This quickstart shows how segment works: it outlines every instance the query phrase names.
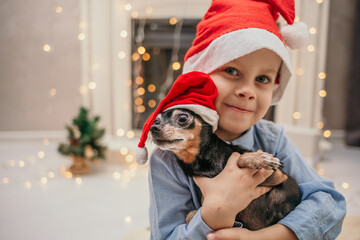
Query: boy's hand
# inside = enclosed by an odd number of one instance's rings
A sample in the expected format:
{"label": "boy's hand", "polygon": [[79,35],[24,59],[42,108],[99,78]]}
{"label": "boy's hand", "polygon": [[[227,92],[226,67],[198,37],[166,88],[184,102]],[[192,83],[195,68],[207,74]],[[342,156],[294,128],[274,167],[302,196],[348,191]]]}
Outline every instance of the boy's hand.
{"label": "boy's hand", "polygon": [[201,215],[205,223],[211,228],[215,230],[223,228],[228,228],[233,226],[237,213],[246,208],[250,202],[272,189],[268,187],[257,186],[273,173],[273,170],[268,170],[262,169],[258,170],[247,168],[240,168],[237,164],[240,154],[238,153],[233,153],[230,157],[224,169],[220,174],[213,178],[197,177],[194,178],[195,183],[198,185],[203,195],[204,199],[201,210]]}
{"label": "boy's hand", "polygon": [[265,239],[272,240],[272,239],[277,240],[296,240],[298,239],[292,230],[283,225],[279,224],[276,224],[269,227],[256,231],[251,231],[247,229],[243,228],[228,228],[219,230],[214,232],[207,235],[207,240],[261,240]]}

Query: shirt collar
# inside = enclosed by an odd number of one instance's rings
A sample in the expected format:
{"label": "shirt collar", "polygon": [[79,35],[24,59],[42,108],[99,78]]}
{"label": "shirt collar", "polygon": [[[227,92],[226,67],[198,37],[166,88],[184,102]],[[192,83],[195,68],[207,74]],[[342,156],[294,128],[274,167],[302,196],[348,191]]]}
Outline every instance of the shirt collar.
{"label": "shirt collar", "polygon": [[233,145],[237,145],[242,147],[248,150],[253,150],[254,142],[254,126],[251,127],[251,128],[247,130],[244,134],[237,139],[233,140],[235,141],[229,142],[229,143]]}

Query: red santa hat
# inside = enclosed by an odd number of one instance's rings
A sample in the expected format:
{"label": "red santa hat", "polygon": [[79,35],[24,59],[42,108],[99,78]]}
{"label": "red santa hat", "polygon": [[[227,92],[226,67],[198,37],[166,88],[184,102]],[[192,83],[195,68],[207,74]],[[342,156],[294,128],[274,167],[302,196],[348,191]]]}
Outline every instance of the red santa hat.
{"label": "red santa hat", "polygon": [[[295,13],[294,4],[294,0],[213,0],[211,5],[207,12],[197,27],[197,34],[193,44],[186,54],[183,72],[198,71],[204,72],[208,74],[227,63],[235,59],[260,49],[265,48],[271,50],[281,57],[282,64],[273,94],[272,105],[276,104],[281,98],[292,73],[289,55],[285,46],[287,46],[293,49],[302,47],[306,42],[308,35],[308,29],[305,23],[300,22],[294,23]],[[280,14],[288,23],[279,30],[276,22]]]}
{"label": "red santa hat", "polygon": [[140,164],[146,163],[147,159],[147,151],[145,144],[149,130],[158,114],[173,108],[182,108],[191,110],[203,118],[202,119],[213,127],[213,133],[217,129],[218,119],[219,118],[215,108],[214,102],[217,95],[217,88],[209,75],[201,72],[189,72],[189,73],[180,75],[173,85],[167,96],[160,102],[157,108],[149,117],[145,123],[143,129],[139,144],[135,154],[136,161]]}

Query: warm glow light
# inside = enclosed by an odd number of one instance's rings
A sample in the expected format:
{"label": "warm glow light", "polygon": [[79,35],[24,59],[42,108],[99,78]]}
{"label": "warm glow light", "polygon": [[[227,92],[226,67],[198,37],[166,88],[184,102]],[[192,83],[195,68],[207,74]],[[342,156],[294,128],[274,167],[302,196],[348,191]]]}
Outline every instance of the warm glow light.
{"label": "warm glow light", "polygon": [[322,97],[326,97],[327,93],[325,90],[320,90],[319,92],[319,96]]}
{"label": "warm glow light", "polygon": [[38,154],[37,154],[40,159],[44,158],[45,154],[43,151],[39,151]]}
{"label": "warm glow light", "polygon": [[175,25],[178,21],[179,20],[175,17],[173,17],[169,19],[169,23],[172,25]]}
{"label": "warm glow light", "polygon": [[145,106],[141,105],[139,106],[138,106],[137,110],[140,114],[141,113],[145,112],[146,108],[145,110]]}
{"label": "warm glow light", "polygon": [[130,131],[132,130],[128,131],[126,135],[127,135],[128,138],[133,138],[135,135],[134,131]]}
{"label": "warm glow light", "polygon": [[43,49],[46,53],[47,52],[51,51],[51,46],[48,44],[44,44]]}
{"label": "warm glow light", "polygon": [[82,179],[79,177],[75,178],[75,180],[76,184],[81,185],[82,183]]}
{"label": "warm glow light", "polygon": [[145,11],[147,12],[145,13],[149,15],[152,14],[153,10],[153,8],[149,6],[150,7],[147,7]]}
{"label": "warm glow light", "polygon": [[293,118],[296,119],[300,119],[301,117],[301,116],[300,112],[294,112],[293,114]]}
{"label": "warm glow light", "polygon": [[156,86],[153,84],[149,84],[148,87],[148,91],[150,92],[154,92],[156,90]]}
{"label": "warm glow light", "polygon": [[15,165],[15,161],[14,160],[10,160],[9,162],[9,166],[12,167],[16,166]]}
{"label": "warm glow light", "polygon": [[96,83],[95,82],[91,82],[88,84],[88,88],[92,90],[94,90],[96,87]]}
{"label": "warm glow light", "polygon": [[48,138],[44,138],[43,140],[43,144],[44,146],[48,146],[50,142]]}
{"label": "warm glow light", "polygon": [[323,3],[323,0],[316,0],[316,2],[320,4]]}
{"label": "warm glow light", "polygon": [[114,179],[119,180],[121,176],[122,175],[118,172],[114,172],[112,175]]}
{"label": "warm glow light", "polygon": [[347,182],[343,182],[345,183],[342,183],[342,187],[345,189],[349,189],[350,187],[348,183]]}
{"label": "warm glow light", "polygon": [[126,216],[124,220],[126,223],[131,223],[132,221],[132,217],[128,216]]}
{"label": "warm glow light", "polygon": [[26,167],[25,166],[25,162],[23,161],[19,161],[18,164],[20,168]]}
{"label": "warm glow light", "polygon": [[314,52],[315,50],[315,46],[313,45],[309,45],[307,48],[308,51],[310,52]]}
{"label": "warm glow light", "polygon": [[62,13],[62,9],[63,10],[61,6],[59,6],[55,8],[55,12],[58,13]]}
{"label": "warm glow light", "polygon": [[322,168],[318,169],[317,171],[320,176],[324,176],[325,172],[326,171]]}
{"label": "warm glow light", "polygon": [[331,135],[331,131],[329,130],[325,130],[327,131],[324,131],[323,135],[325,138],[329,138]]}
{"label": "warm glow light", "polygon": [[138,52],[138,53],[142,55],[142,53],[143,55],[146,51],[145,47],[141,46],[140,47],[139,46],[137,50]]}
{"label": "warm glow light", "polygon": [[144,53],[142,57],[143,60],[146,61],[150,60],[150,54],[148,53]]}
{"label": "warm glow light", "polygon": [[135,80],[138,85],[141,85],[144,81],[144,79],[140,76],[138,76]]}
{"label": "warm glow light", "polygon": [[49,178],[53,179],[55,177],[55,173],[53,172],[49,172],[48,175]]}
{"label": "warm glow light", "polygon": [[48,181],[49,180],[45,177],[42,177],[40,180],[42,184],[46,184]]}
{"label": "warm glow light", "polygon": [[143,102],[142,98],[138,97],[135,99],[135,104],[138,106],[143,104]]}
{"label": "warm glow light", "polygon": [[85,94],[88,92],[88,88],[84,85],[81,85],[79,88],[79,90],[80,94],[84,95]]}
{"label": "warm glow light", "polygon": [[78,35],[78,39],[82,41],[83,40],[87,37],[86,36],[84,33],[79,33]]}
{"label": "warm glow light", "polygon": [[125,132],[123,129],[118,129],[117,131],[117,135],[120,136],[124,136]]}
{"label": "warm glow light", "polygon": [[139,15],[140,14],[136,11],[132,11],[131,14],[132,18],[137,18]]}
{"label": "warm glow light", "polygon": [[324,127],[324,123],[322,122],[318,122],[317,126],[319,130],[320,129],[323,129]]}
{"label": "warm glow light", "polygon": [[135,52],[137,53],[133,53],[132,56],[132,61],[134,61],[134,62],[138,60],[140,57],[139,53]]}
{"label": "warm glow light", "polygon": [[137,89],[137,93],[140,95],[143,95],[145,93],[145,89],[142,87],[141,87]]}
{"label": "warm glow light", "polygon": [[124,5],[124,10],[129,11],[133,8],[132,7],[130,3]]}
{"label": "warm glow light", "polygon": [[126,147],[122,147],[120,150],[120,152],[123,156],[124,155],[128,154],[128,149]]}
{"label": "warm glow light", "polygon": [[296,70],[296,74],[300,76],[304,74],[304,69],[303,68],[299,68],[297,69]]}
{"label": "warm glow light", "polygon": [[126,162],[130,163],[134,160],[134,156],[130,154],[128,154],[128,156],[127,154],[125,158]]}
{"label": "warm glow light", "polygon": [[30,181],[26,181],[28,182],[25,182],[25,187],[27,188],[31,188],[32,186],[31,182]]}
{"label": "warm glow light", "polygon": [[52,97],[56,95],[56,90],[57,89],[54,88],[50,89],[49,93],[49,97]]}
{"label": "warm glow light", "polygon": [[120,59],[124,59],[126,56],[126,55],[124,51],[120,51],[118,54],[118,56]]}
{"label": "warm glow light", "polygon": [[295,16],[294,21],[295,22],[301,21],[300,20],[299,16]]}
{"label": "warm glow light", "polygon": [[326,78],[326,74],[324,72],[320,72],[318,75],[319,78],[321,79],[325,79]]}
{"label": "warm glow light", "polygon": [[315,34],[317,31],[318,30],[314,27],[313,27],[309,29],[310,34]]}
{"label": "warm glow light", "polygon": [[73,174],[71,172],[67,171],[66,173],[65,171],[65,176],[67,179],[71,179],[73,176]]}
{"label": "warm glow light", "polygon": [[5,184],[9,183],[9,179],[6,177],[5,176],[2,180],[3,183]]}
{"label": "warm glow light", "polygon": [[120,36],[123,38],[125,38],[129,35],[128,34],[126,30],[124,30],[120,32]]}
{"label": "warm glow light", "polygon": [[181,68],[181,64],[178,62],[174,62],[172,65],[173,70],[179,70]]}
{"label": "warm glow light", "polygon": [[124,84],[129,87],[132,85],[132,80],[128,79],[129,80],[126,80]]}
{"label": "warm glow light", "polygon": [[79,28],[85,28],[86,26],[86,22],[83,22],[83,21],[79,23]]}
{"label": "warm glow light", "polygon": [[154,100],[150,100],[148,101],[148,105],[150,108],[154,108],[156,105],[156,101]]}

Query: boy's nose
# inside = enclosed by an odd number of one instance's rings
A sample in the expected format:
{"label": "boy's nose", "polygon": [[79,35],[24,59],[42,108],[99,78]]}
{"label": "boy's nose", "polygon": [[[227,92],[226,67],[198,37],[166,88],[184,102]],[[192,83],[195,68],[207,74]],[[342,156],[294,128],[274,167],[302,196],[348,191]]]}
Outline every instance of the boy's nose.
{"label": "boy's nose", "polygon": [[239,87],[238,85],[235,91],[235,94],[240,97],[247,100],[251,100],[255,99],[255,92],[251,83],[244,83],[246,84],[241,84]]}

